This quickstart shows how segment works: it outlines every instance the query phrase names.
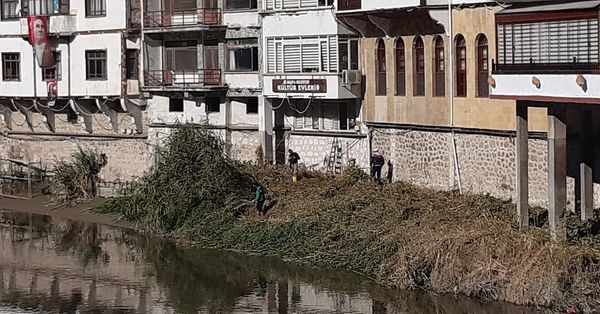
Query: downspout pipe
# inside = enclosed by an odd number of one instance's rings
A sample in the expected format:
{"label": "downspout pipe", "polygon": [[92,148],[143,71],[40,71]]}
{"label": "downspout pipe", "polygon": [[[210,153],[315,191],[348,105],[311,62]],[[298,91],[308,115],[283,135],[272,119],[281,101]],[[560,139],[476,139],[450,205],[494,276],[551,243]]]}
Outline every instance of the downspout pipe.
{"label": "downspout pipe", "polygon": [[455,73],[454,72],[455,66],[453,27],[452,0],[448,0],[448,11],[449,27],[448,31],[449,41],[449,50],[450,64],[449,70],[451,78],[450,80],[449,115],[451,134],[451,143],[453,152],[454,166],[454,173],[457,177],[458,186],[460,195],[462,192],[462,185],[460,171],[459,167],[458,156],[455,137],[454,124],[454,113],[455,83],[454,85]]}

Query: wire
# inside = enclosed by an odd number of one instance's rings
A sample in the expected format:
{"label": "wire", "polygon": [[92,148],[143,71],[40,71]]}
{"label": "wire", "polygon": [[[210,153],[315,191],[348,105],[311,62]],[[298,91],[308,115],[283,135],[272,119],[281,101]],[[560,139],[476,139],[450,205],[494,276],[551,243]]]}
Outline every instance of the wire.
{"label": "wire", "polygon": [[[274,107],[269,104],[268,105],[272,110],[276,110],[282,107],[286,98],[282,98],[280,105],[276,107]],[[288,101],[289,103],[289,100]]]}
{"label": "wire", "polygon": [[306,113],[309,109],[311,105],[314,98],[312,97],[311,97],[305,109],[301,111],[300,111],[293,105],[292,104],[288,98],[288,102],[290,106],[290,108],[297,113],[302,115],[302,114]]}

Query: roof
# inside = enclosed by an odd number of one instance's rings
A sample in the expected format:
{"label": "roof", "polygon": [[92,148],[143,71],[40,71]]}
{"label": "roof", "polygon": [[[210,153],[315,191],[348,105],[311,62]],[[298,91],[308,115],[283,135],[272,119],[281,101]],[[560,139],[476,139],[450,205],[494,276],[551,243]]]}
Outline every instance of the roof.
{"label": "roof", "polygon": [[[544,12],[567,11],[572,10],[581,10],[594,9],[600,7],[600,0],[596,0],[592,1],[578,1],[562,3],[547,4],[543,4],[531,6],[523,7],[510,7],[503,10],[496,14],[506,14],[535,13]],[[504,1],[507,2],[530,2],[532,1],[514,0],[512,1]]]}

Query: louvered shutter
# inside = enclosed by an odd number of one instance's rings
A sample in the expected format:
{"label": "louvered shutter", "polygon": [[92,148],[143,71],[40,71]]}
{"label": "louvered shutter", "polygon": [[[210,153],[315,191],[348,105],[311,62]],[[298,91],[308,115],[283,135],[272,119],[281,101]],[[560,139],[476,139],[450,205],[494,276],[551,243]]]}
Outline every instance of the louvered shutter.
{"label": "louvered shutter", "polygon": [[320,69],[320,65],[319,46],[317,40],[311,40],[310,44],[306,42],[302,43],[302,72],[318,72]]}
{"label": "louvered shutter", "polygon": [[275,73],[276,71],[276,56],[275,45],[275,41],[273,38],[269,38],[266,42],[267,48],[267,72],[270,73]]}
{"label": "louvered shutter", "polygon": [[284,67],[284,72],[300,72],[301,66],[300,44],[284,43],[283,47]]}
{"label": "louvered shutter", "polygon": [[328,37],[329,45],[329,54],[328,58],[329,62],[329,72],[336,72],[338,71],[337,66],[338,68],[338,44],[337,37],[333,36],[329,36],[331,37]]}

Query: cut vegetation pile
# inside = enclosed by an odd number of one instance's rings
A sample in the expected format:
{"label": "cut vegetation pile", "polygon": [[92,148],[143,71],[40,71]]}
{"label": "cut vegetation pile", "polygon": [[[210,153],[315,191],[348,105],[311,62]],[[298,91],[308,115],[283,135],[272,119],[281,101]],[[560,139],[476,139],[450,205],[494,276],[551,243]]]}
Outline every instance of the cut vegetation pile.
{"label": "cut vegetation pile", "polygon": [[[184,239],[203,246],[242,250],[246,252],[280,255],[285,258],[324,267],[342,268],[360,273],[386,285],[404,288],[420,288],[438,292],[459,293],[484,299],[561,308],[574,307],[582,312],[600,311],[600,254],[593,238],[588,237],[571,243],[555,244],[550,240],[547,229],[535,228],[525,234],[517,231],[512,220],[515,210],[512,203],[481,195],[460,196],[449,192],[438,192],[401,183],[379,186],[363,180],[364,176],[358,169],[352,169],[336,179],[328,179],[317,174],[305,174],[298,184],[289,183],[289,175],[281,168],[263,167],[241,164],[224,157],[225,145],[203,129],[181,128],[168,142],[169,148],[157,166],[130,195],[107,203],[99,210],[119,213],[126,219],[139,222],[155,233],[178,232]],[[251,211],[252,205],[239,207],[253,198],[253,186],[257,182],[267,188],[271,206],[267,218],[259,218]],[[235,215],[242,208],[242,216]]]}

